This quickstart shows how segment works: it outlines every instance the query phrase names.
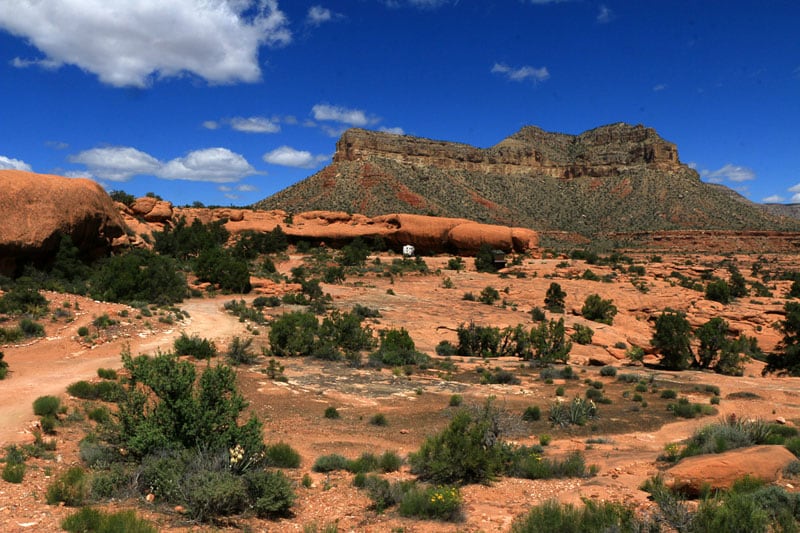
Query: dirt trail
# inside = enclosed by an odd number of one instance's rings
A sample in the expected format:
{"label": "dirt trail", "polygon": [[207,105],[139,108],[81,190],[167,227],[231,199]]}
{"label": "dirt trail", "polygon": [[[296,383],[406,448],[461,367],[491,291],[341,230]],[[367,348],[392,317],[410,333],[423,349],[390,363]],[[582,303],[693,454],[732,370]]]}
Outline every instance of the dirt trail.
{"label": "dirt trail", "polygon": [[44,395],[62,395],[68,385],[77,381],[96,377],[97,368],[117,368],[121,366],[120,353],[128,346],[132,354],[171,350],[174,339],[183,331],[190,335],[195,334],[214,340],[219,346],[235,335],[239,335],[245,330],[235,317],[223,312],[221,308],[230,297],[188,300],[180,305],[191,317],[173,325],[158,324],[151,330],[139,327],[123,328],[119,334],[105,342],[91,346],[81,343],[74,333],[78,326],[90,323],[93,317],[107,311],[107,304],[98,304],[90,300],[70,297],[80,303],[81,313],[74,322],[60,328],[50,336],[23,345],[3,348],[11,371],[8,378],[0,383],[0,445],[28,440],[31,429],[36,420],[32,410],[33,400]]}

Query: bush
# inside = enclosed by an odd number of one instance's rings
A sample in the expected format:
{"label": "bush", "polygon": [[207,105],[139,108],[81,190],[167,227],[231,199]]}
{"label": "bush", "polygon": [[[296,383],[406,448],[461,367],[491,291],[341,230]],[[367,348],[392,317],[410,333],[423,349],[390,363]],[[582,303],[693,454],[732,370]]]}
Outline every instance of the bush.
{"label": "bush", "polygon": [[600,375],[606,377],[615,377],[617,374],[617,368],[613,366],[609,365],[605,365],[607,366],[603,366],[600,370]]}
{"label": "bush", "polygon": [[605,300],[595,293],[587,297],[581,310],[581,314],[586,319],[610,325],[613,323],[613,319],[617,312],[617,308],[613,305],[612,300]]}
{"label": "bush", "polygon": [[[549,479],[571,477],[582,477],[586,475],[586,467],[584,457],[580,451],[575,451],[566,456],[562,461],[542,457],[540,451],[524,447],[521,447],[514,452],[512,461],[511,474],[524,479]],[[543,436],[545,442],[548,442],[547,436]]]}
{"label": "bush", "polygon": [[179,273],[179,269],[175,261],[169,257],[161,256],[147,250],[138,249],[121,255],[113,256],[102,262],[92,278],[90,292],[93,298],[106,301],[128,303],[138,301],[166,305],[181,301],[186,296],[187,290],[186,281]]}
{"label": "bush", "polygon": [[478,272],[495,273],[497,272],[497,268],[494,262],[494,255],[492,251],[492,247],[488,244],[484,243],[481,246],[475,257],[475,267]]}
{"label": "bush", "polygon": [[454,522],[463,520],[462,501],[458,487],[430,487],[422,489],[415,486],[406,492],[399,503],[398,511],[401,516]]}
{"label": "bush", "polygon": [[723,304],[728,304],[732,299],[729,285],[724,279],[718,279],[708,283],[705,288],[705,295],[706,299],[722,303]]}
{"label": "bush", "polygon": [[541,410],[539,406],[528,406],[523,413],[522,418],[523,420],[531,422],[539,421],[541,417]]}
{"label": "bush", "polygon": [[780,323],[780,330],[783,336],[776,352],[768,355],[766,359],[767,364],[762,372],[764,375],[776,371],[779,375],[800,376],[800,303],[796,302],[787,302],[784,306],[785,317]]}
{"label": "bush", "polygon": [[9,365],[6,361],[2,360],[4,359],[4,354],[1,350],[0,353],[0,380],[2,380],[6,378],[9,370]]}
{"label": "bush", "polygon": [[177,355],[190,355],[198,359],[209,359],[217,355],[217,350],[215,344],[207,339],[194,335],[189,337],[184,331],[179,338],[175,339],[173,346],[174,350]]}
{"label": "bush", "polygon": [[280,471],[268,472],[260,471],[248,472],[245,477],[247,488],[251,498],[254,502],[253,507],[258,518],[270,518],[288,515],[296,497],[290,480]]}
{"label": "bush", "polygon": [[690,342],[691,327],[684,313],[666,309],[658,318],[655,325],[655,331],[650,343],[661,352],[661,364],[669,370],[682,370],[688,368],[693,358]]}
{"label": "bush", "polygon": [[37,337],[44,336],[45,333],[44,328],[41,324],[32,320],[28,318],[23,318],[18,325],[20,329],[26,337]]}
{"label": "bush", "polygon": [[121,532],[130,533],[157,533],[157,528],[145,520],[138,518],[133,510],[109,513],[85,507],[61,521],[61,529],[71,533],[117,533]]}
{"label": "bush", "polygon": [[266,450],[266,458],[269,465],[279,468],[297,468],[300,466],[301,458],[299,453],[288,444],[283,442],[279,442],[271,445],[267,445]]}
{"label": "bush", "polygon": [[662,391],[661,390],[660,397],[663,399],[673,399],[677,398],[677,392],[674,390],[670,389],[666,389]]}
{"label": "bush", "polygon": [[277,356],[303,356],[312,354],[315,344],[315,336],[319,326],[317,319],[313,314],[299,311],[285,313],[273,321],[270,329],[269,338],[272,353]]}
{"label": "bush", "polygon": [[481,384],[507,384],[516,385],[521,383],[520,379],[511,372],[500,368],[498,368],[493,371],[483,370],[481,377]]}
{"label": "bush", "polygon": [[338,470],[347,470],[349,463],[348,459],[341,455],[337,454],[331,454],[318,457],[312,467],[313,472],[327,473]]}
{"label": "bush", "polygon": [[590,327],[580,324],[574,324],[574,332],[570,335],[570,339],[578,344],[583,345],[587,345],[591,344],[593,336],[594,331]]}
{"label": "bush", "polygon": [[447,357],[457,354],[457,347],[453,345],[453,344],[446,340],[441,340],[437,345],[435,349],[437,355]]}
{"label": "bush", "polygon": [[392,451],[385,451],[378,459],[378,463],[377,465],[380,470],[385,473],[398,471],[403,463],[403,459],[396,453]]}
{"label": "bush", "polygon": [[547,364],[557,362],[561,362],[565,363],[568,359],[572,347],[572,343],[565,340],[565,332],[564,319],[562,318],[557,321],[551,320],[547,323],[541,322],[538,327],[534,327],[530,333],[530,339],[533,350],[533,358],[539,362]]}
{"label": "bush", "polygon": [[251,289],[249,269],[246,259],[236,257],[222,247],[218,246],[202,250],[197,258],[194,271],[200,281],[212,283],[219,286],[221,290],[239,293],[248,293]]}
{"label": "bush", "polygon": [[340,418],[340,414],[337,409],[336,407],[330,406],[325,409],[324,413],[324,417],[328,419],[338,419]]}
{"label": "bush", "polygon": [[456,483],[482,483],[490,480],[503,471],[504,448],[499,438],[500,434],[497,410],[489,400],[480,412],[473,416],[466,409],[457,412],[447,427],[439,434],[427,437],[418,451],[408,456],[412,471],[422,479],[437,483],[447,484]]}
{"label": "bush", "polygon": [[109,410],[103,406],[99,406],[88,411],[87,415],[89,419],[101,424],[109,422],[111,420],[111,416]]}
{"label": "bush", "polygon": [[82,337],[85,337],[89,335],[89,331],[88,327],[84,326],[78,327],[77,334]]}
{"label": "bush", "polygon": [[18,484],[22,482],[25,474],[26,466],[24,463],[15,463],[7,461],[2,470],[2,479],[7,482]]}
{"label": "bush", "polygon": [[116,380],[118,377],[116,370],[109,368],[98,368],[97,373],[98,377],[105,380]]}
{"label": "bush", "polygon": [[590,533],[612,531],[648,531],[643,527],[639,527],[633,510],[620,504],[609,502],[596,503],[586,498],[583,508],[577,508],[570,504],[561,504],[554,500],[547,501],[534,507],[524,516],[516,519],[513,523],[511,529],[511,533],[549,533],[553,532],[576,533]]}
{"label": "bush", "polygon": [[532,308],[530,312],[532,320],[536,322],[541,322],[545,320],[546,316],[544,312],[539,306]]}
{"label": "bush", "polygon": [[0,313],[16,315],[23,314],[28,314],[32,316],[40,316],[47,310],[48,302],[45,297],[40,294],[38,289],[28,277],[28,281],[19,280],[0,297]]}
{"label": "bush", "polygon": [[383,427],[384,426],[388,426],[388,421],[385,415],[381,413],[377,413],[370,418],[369,422],[371,425]]}
{"label": "bush", "polygon": [[380,343],[377,351],[370,355],[370,360],[387,366],[399,366],[425,364],[428,358],[423,354],[417,351],[413,340],[406,329],[403,328],[399,329],[392,329],[381,331],[380,338]]}
{"label": "bush", "polygon": [[588,421],[597,417],[597,408],[593,401],[575,396],[570,402],[562,401],[557,401],[551,404],[549,416],[548,417],[552,424],[567,427],[570,425],[584,426]]}
{"label": "bush", "polygon": [[450,270],[460,271],[465,268],[465,263],[461,257],[454,257],[449,259],[446,268]]}
{"label": "bush", "polygon": [[481,292],[479,296],[479,301],[484,304],[491,305],[500,299],[499,291],[490,286],[486,286]]}
{"label": "bush", "polygon": [[463,402],[463,396],[459,394],[454,394],[450,396],[449,404],[447,404],[451,407],[456,407],[460,406]]}
{"label": "bush", "polygon": [[227,516],[241,512],[246,508],[249,498],[245,479],[225,470],[200,470],[187,475],[184,485],[186,492],[185,499],[190,514],[195,520],[206,521],[218,516]]}
{"label": "bush", "polygon": [[256,360],[258,356],[251,351],[252,342],[252,338],[243,339],[237,336],[234,336],[228,348],[226,355],[229,362],[235,365],[240,365],[253,364]]}
{"label": "bush", "polygon": [[76,466],[70,468],[55,479],[48,487],[46,491],[46,502],[51,505],[62,503],[67,506],[75,507],[83,505],[85,500],[88,495],[89,485],[89,479],[85,471],[80,467]]}
{"label": "bush", "polygon": [[471,321],[468,325],[460,324],[457,329],[458,344],[457,349],[458,355],[472,357],[490,357],[497,356],[501,337],[499,328],[488,326],[480,326]]}
{"label": "bush", "polygon": [[40,416],[45,416],[49,415],[53,416],[57,415],[61,404],[60,399],[54,396],[39,396],[33,403],[33,410],[35,415]]}
{"label": "bush", "polygon": [[83,380],[71,384],[67,387],[67,391],[70,395],[80,399],[95,400],[99,399],[108,402],[116,402],[122,399],[125,394],[123,387],[118,382],[112,381],[104,381],[97,383],[92,383]]}
{"label": "bush", "polygon": [[564,300],[566,296],[566,292],[563,291],[559,283],[551,282],[546,294],[544,301],[545,308],[549,311],[555,313],[563,313],[565,304]]}

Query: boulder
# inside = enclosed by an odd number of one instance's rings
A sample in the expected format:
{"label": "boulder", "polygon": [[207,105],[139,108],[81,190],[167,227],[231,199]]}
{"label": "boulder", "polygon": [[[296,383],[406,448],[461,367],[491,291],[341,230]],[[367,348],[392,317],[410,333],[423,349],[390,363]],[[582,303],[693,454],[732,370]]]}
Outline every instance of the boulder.
{"label": "boulder", "polygon": [[682,460],[666,472],[668,485],[674,489],[691,496],[698,496],[705,488],[718,489],[729,489],[736,480],[749,476],[770,483],[779,479],[784,468],[789,464],[797,460],[796,456],[783,446],[777,445],[763,445],[731,450],[720,454],[710,454],[690,457]]}
{"label": "boulder", "polygon": [[44,264],[51,260],[59,245],[61,235],[68,235],[86,257],[95,258],[109,253],[113,246],[127,244],[126,233],[127,228],[114,202],[100,185],[88,179],[68,178],[15,170],[0,170],[0,214],[0,274],[13,275],[26,263]]}

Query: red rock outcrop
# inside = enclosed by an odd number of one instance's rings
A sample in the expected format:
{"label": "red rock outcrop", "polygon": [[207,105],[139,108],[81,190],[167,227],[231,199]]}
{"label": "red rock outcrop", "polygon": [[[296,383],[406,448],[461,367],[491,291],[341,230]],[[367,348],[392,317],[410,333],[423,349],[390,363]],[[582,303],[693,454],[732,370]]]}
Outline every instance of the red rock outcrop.
{"label": "red rock outcrop", "polygon": [[684,459],[667,471],[667,483],[675,489],[692,496],[698,496],[704,488],[717,489],[729,489],[735,481],[745,476],[760,479],[766,482],[773,482],[779,479],[784,468],[798,458],[782,445],[766,445],[736,449],[723,453],[694,456]]}
{"label": "red rock outcrop", "polygon": [[14,170],[0,170],[0,214],[0,274],[12,274],[25,262],[43,263],[52,257],[59,245],[60,235],[69,235],[77,247],[87,256],[96,257],[107,254],[113,246],[127,244],[126,227],[113,201],[100,185],[88,179],[75,179]]}

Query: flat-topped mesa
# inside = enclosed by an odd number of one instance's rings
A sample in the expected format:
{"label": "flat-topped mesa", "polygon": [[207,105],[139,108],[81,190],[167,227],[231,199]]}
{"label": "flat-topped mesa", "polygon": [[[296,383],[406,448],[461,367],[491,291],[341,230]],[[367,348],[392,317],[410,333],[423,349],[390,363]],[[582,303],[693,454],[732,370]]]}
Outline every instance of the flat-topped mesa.
{"label": "flat-topped mesa", "polygon": [[463,144],[357,129],[347,130],[338,141],[334,162],[365,161],[374,158],[387,159],[402,163],[446,169],[474,171],[494,174],[515,175],[541,174],[559,178],[574,178],[582,176],[599,177],[614,175],[627,168],[638,167],[670,171],[681,167],[676,146],[664,140],[651,128],[618,123],[593,129],[578,135],[550,133],[533,126],[527,126],[491,148],[483,149]]}

